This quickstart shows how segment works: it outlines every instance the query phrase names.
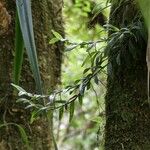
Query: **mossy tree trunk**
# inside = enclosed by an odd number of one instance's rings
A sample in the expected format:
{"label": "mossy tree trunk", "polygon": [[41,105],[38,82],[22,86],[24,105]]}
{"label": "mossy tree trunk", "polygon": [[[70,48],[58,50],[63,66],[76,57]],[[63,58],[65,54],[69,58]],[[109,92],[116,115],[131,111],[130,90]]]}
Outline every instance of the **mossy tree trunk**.
{"label": "mossy tree trunk", "polygon": [[[125,34],[121,40],[119,39],[121,42],[116,44],[110,51],[108,58],[109,58],[108,73],[108,81],[106,97],[106,115],[105,138],[105,150],[150,150],[150,109],[147,98],[147,78],[146,55],[146,51],[147,33],[144,26],[136,1],[132,0],[113,0],[110,15],[110,24],[111,24],[119,28],[124,28],[132,26],[136,26],[139,27],[131,31],[135,32],[136,40],[131,35]],[[111,32],[109,35],[113,34]]]}
{"label": "mossy tree trunk", "polygon": [[[50,118],[51,122],[49,124],[46,116],[40,117],[32,124],[29,123],[30,117],[30,110],[25,110],[21,104],[16,104],[11,85],[12,81],[12,72],[13,60],[14,46],[14,42],[15,32],[14,34],[15,26],[15,1],[3,0],[2,2],[11,17],[11,22],[9,28],[6,33],[0,36],[0,124],[9,123],[15,123],[21,125],[25,130],[28,136],[30,146],[34,150],[48,150],[53,149],[53,144],[51,132],[52,128],[52,117]],[[60,82],[61,70],[62,54],[64,49],[63,44],[59,43],[49,45],[49,39],[53,38],[52,29],[58,32],[64,37],[64,32],[62,18],[62,7],[63,3],[62,0],[32,0],[32,6],[33,18],[35,37],[38,55],[39,65],[41,73],[44,89],[44,93],[47,94],[51,91],[55,89]],[[8,127],[0,129],[0,149],[3,150],[11,149],[14,150],[23,150],[27,149],[20,136],[20,134],[17,128],[13,126],[8,126]],[[26,54],[25,55],[20,85],[25,89],[30,92],[35,92],[35,83],[30,69],[28,60]]]}

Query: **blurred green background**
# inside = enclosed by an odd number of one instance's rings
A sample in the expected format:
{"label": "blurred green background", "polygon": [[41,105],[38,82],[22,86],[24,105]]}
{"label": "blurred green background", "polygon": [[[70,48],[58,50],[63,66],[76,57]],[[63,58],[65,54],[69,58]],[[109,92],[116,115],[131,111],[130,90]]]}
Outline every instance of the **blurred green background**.
{"label": "blurred green background", "polygon": [[[75,114],[73,119],[71,123],[69,123],[69,116],[66,111],[61,121],[58,122],[58,112],[56,111],[54,115],[54,126],[57,144],[59,149],[64,150],[103,150],[104,138],[105,114],[105,108],[104,99],[106,88],[105,90],[106,80],[106,75],[104,70],[104,73],[100,74],[99,79],[100,77],[101,84],[97,85],[93,82],[91,90],[86,91],[82,106],[80,106],[78,102],[76,102],[75,109]],[[104,29],[97,20],[93,23],[94,14],[103,13],[107,22],[109,11],[109,7],[106,7],[106,0],[94,0],[96,1],[88,0],[65,0],[64,3],[63,13],[66,38],[67,39],[72,42],[93,41],[99,40],[101,38],[107,38],[107,34]],[[89,54],[86,50],[86,48],[77,47],[77,48],[64,54],[62,70],[62,87],[72,84],[74,81],[83,77],[83,71],[86,67],[90,66],[90,62],[85,64],[87,65],[81,66],[83,62]],[[101,43],[96,45],[91,51],[103,51],[103,46],[105,46],[105,43]]]}

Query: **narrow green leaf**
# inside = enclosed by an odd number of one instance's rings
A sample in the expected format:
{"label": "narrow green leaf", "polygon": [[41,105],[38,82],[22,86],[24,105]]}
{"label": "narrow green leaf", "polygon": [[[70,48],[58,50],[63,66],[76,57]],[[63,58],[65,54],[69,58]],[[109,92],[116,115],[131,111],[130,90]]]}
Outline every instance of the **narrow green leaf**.
{"label": "narrow green leaf", "polygon": [[25,107],[25,109],[29,109],[30,108],[35,107],[35,104],[29,104],[29,105]]}
{"label": "narrow green leaf", "polygon": [[16,124],[16,125],[18,128],[20,132],[23,142],[27,144],[28,145],[29,145],[28,142],[29,144],[28,139],[28,138],[25,131],[21,126]]}
{"label": "narrow green leaf", "polygon": [[100,124],[102,121],[102,117],[97,116],[90,119],[92,121]]}
{"label": "narrow green leaf", "polygon": [[59,41],[60,40],[56,38],[52,38],[49,42],[49,44],[53,44]]}
{"label": "narrow green leaf", "polygon": [[64,100],[58,100],[54,102],[57,103],[65,104],[67,102]]}
{"label": "narrow green leaf", "polygon": [[79,45],[78,43],[77,45],[73,45],[66,47],[65,51],[68,52],[66,51],[70,51],[78,47]]}
{"label": "narrow green leaf", "polygon": [[30,123],[31,124],[35,121],[37,117],[38,111],[33,110],[31,114]]}
{"label": "narrow green leaf", "polygon": [[95,42],[94,44],[89,45],[87,49],[86,48],[86,52],[88,52],[95,46]]}
{"label": "narrow green leaf", "polygon": [[75,102],[73,100],[70,105],[70,111],[69,122],[71,122],[73,118],[74,112]]}
{"label": "narrow green leaf", "polygon": [[31,5],[31,1],[27,0],[16,0],[17,8],[19,19],[21,29],[24,42],[25,48],[26,48],[29,59],[30,64],[32,72],[33,72],[34,77],[36,84],[36,86],[38,93],[42,94],[42,90],[41,79],[38,64],[36,49],[34,38],[33,27],[32,18]]}
{"label": "narrow green leaf", "polygon": [[78,97],[79,103],[82,107],[83,101],[83,96],[79,94]]}
{"label": "narrow green leaf", "polygon": [[22,92],[26,92],[27,93],[23,88],[19,86],[12,83],[11,84],[12,86],[16,88],[19,92],[21,91]]}
{"label": "narrow green leaf", "polygon": [[80,95],[82,95],[83,97],[85,90],[85,84],[83,83],[81,83],[79,87],[79,91]]}
{"label": "narrow green leaf", "polygon": [[75,80],[74,84],[78,84],[81,80],[79,79],[77,80]]}
{"label": "narrow green leaf", "polygon": [[110,24],[106,24],[105,26],[104,24],[104,27],[111,31],[115,31],[118,32],[119,31],[119,27],[118,29],[117,27]]}
{"label": "narrow green leaf", "polygon": [[65,108],[65,110],[68,110],[68,105],[66,103]]}
{"label": "narrow green leaf", "polygon": [[55,37],[59,40],[63,39],[63,37],[57,32],[53,30],[51,30]]}
{"label": "narrow green leaf", "polygon": [[86,87],[88,91],[91,87],[91,82],[89,81],[86,86]]}
{"label": "narrow green leaf", "polygon": [[91,68],[86,68],[83,72],[83,74],[87,73]]}
{"label": "narrow green leaf", "polygon": [[19,99],[15,101],[18,103],[20,102],[25,103],[29,103],[29,100],[24,98],[19,98]]}
{"label": "narrow green leaf", "polygon": [[94,82],[98,85],[99,85],[99,80],[97,76],[95,74],[94,78]]}
{"label": "narrow green leaf", "polygon": [[0,124],[0,128],[5,127],[11,125],[12,125],[18,128],[19,131],[23,142],[24,142],[27,147],[28,150],[31,150],[31,147],[29,145],[28,137],[25,131],[20,125],[13,123],[6,123],[1,125]]}
{"label": "narrow green leaf", "polygon": [[22,64],[23,60],[24,46],[22,34],[20,27],[20,25],[18,17],[18,13],[16,11],[16,16],[15,31],[15,53],[14,60],[13,79],[15,84],[19,85],[19,83],[21,72]]}
{"label": "narrow green leaf", "polygon": [[59,120],[61,120],[63,116],[64,111],[64,107],[61,107],[59,110]]}
{"label": "narrow green leaf", "polygon": [[87,56],[83,62],[81,66],[83,67],[89,60],[90,62],[90,60],[95,53],[96,52],[92,52],[88,55]]}

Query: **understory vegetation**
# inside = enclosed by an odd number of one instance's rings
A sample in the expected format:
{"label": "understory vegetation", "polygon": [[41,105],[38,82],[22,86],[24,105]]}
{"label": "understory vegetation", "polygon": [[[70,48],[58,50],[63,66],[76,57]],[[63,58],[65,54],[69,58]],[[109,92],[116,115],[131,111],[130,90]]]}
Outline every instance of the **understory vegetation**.
{"label": "understory vegetation", "polygon": [[[150,125],[150,116],[148,104],[149,98],[149,76],[147,77],[146,59],[146,50],[149,27],[148,15],[149,1],[142,2],[125,0],[64,0],[64,4],[58,0],[55,5],[53,0],[48,3],[44,1],[32,6],[30,1],[20,0],[16,0],[16,9],[12,9],[7,2],[0,4],[0,17],[3,21],[0,22],[0,54],[6,46],[2,42],[7,40],[13,43],[10,49],[13,49],[9,57],[11,61],[0,63],[0,65],[9,66],[11,69],[3,67],[0,71],[9,74],[10,78],[5,80],[5,77],[0,78],[1,89],[1,93],[0,109],[2,110],[0,122],[0,149],[4,150],[10,148],[13,150],[17,149],[42,150],[119,150],[148,150],[150,146],[148,126]],[[51,18],[43,18],[48,16],[46,9],[50,10]],[[6,87],[10,89],[9,93],[2,94]],[[140,130],[138,135],[131,129]],[[13,26],[13,30],[9,33],[9,26]],[[36,9],[40,9],[42,13],[39,15]],[[14,40],[7,38],[11,35]],[[6,55],[1,53],[0,58]],[[43,32],[38,30],[43,28]],[[15,136],[16,140],[11,140]],[[37,28],[40,23],[40,29]],[[141,122],[144,124],[141,128]],[[0,75],[7,75],[2,73]],[[38,21],[39,16],[41,17]]]}

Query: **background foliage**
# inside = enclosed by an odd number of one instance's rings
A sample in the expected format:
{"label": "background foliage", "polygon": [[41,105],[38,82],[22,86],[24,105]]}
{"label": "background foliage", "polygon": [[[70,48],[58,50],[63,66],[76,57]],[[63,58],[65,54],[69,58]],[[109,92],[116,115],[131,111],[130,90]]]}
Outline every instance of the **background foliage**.
{"label": "background foliage", "polygon": [[[62,85],[56,90],[51,92],[47,95],[36,95],[29,93],[22,88],[16,85],[19,84],[23,55],[23,50],[25,45],[28,55],[30,64],[38,91],[38,93],[42,94],[42,89],[40,76],[37,59],[36,49],[33,31],[31,7],[30,2],[24,1],[16,1],[17,6],[16,21],[16,32],[14,70],[14,82],[13,86],[19,90],[19,94],[20,98],[16,101],[25,103],[25,109],[30,109],[31,111],[30,123],[33,123],[38,115],[43,113],[44,115],[46,114],[49,119],[48,113],[50,109],[54,110],[54,134],[59,148],[67,150],[76,149],[80,150],[103,149],[104,140],[105,110],[104,98],[107,72],[113,79],[113,71],[111,66],[112,62],[118,68],[123,64],[130,63],[137,59],[140,54],[135,50],[140,49],[140,43],[138,41],[146,42],[146,33],[145,29],[142,29],[141,17],[138,11],[134,18],[130,18],[131,23],[128,26],[127,21],[124,17],[120,29],[107,23],[110,4],[109,5],[110,0],[92,1],[94,0],[72,0],[64,2],[64,17],[66,33],[66,37],[64,38],[58,33],[52,29],[52,31],[54,38],[49,40],[49,44],[53,44],[57,42],[64,42],[66,46],[62,71]],[[0,126],[0,128],[11,125],[17,127],[23,140],[28,147],[28,138],[23,128],[17,124],[11,123],[5,123]],[[149,3],[139,3],[145,18],[145,20],[150,12],[143,10]],[[120,48],[122,45],[129,47],[127,51],[128,55]],[[111,49],[113,57],[108,58],[110,53],[110,48]],[[118,5],[117,10],[122,9]],[[41,103],[40,100],[44,101],[46,103]],[[123,1],[120,1],[119,5],[121,5]],[[127,56],[124,60],[122,56]],[[55,149],[56,149],[55,139],[54,141]],[[108,31],[112,33],[107,35]],[[108,66],[108,70],[106,71],[106,66]],[[146,19],[146,23],[149,24],[149,23]],[[125,2],[123,6],[126,7]],[[135,21],[138,17],[139,19]]]}
{"label": "background foliage", "polygon": [[[49,44],[52,44],[58,41],[65,42],[66,47],[66,51],[64,55],[64,59],[62,75],[62,84],[60,90],[54,91],[48,95],[40,96],[42,95],[34,95],[25,91],[25,90],[20,87],[12,85],[20,91],[19,93],[20,99],[17,100],[17,102],[22,102],[28,105],[24,108],[32,110],[30,121],[31,124],[41,112],[51,109],[55,110],[54,118],[55,136],[58,146],[62,149],[73,149],[75,148],[80,150],[87,149],[96,149],[100,146],[102,150],[104,139],[104,127],[105,121],[104,114],[105,116],[104,105],[104,97],[106,81],[106,72],[105,67],[107,64],[107,59],[104,52],[107,40],[107,33],[103,26],[103,25],[107,23],[107,18],[109,10],[109,4],[105,1],[101,1],[101,3],[94,1],[89,0],[89,1],[78,0],[74,1],[65,1],[64,8],[64,16],[66,33],[66,37],[64,40],[56,31],[52,30],[54,38],[50,40]],[[32,30],[32,24],[28,24],[30,28],[26,28],[27,30],[23,30],[23,26],[28,27],[23,21],[20,22],[23,35],[25,45],[30,47],[26,47],[29,52],[29,56],[31,63],[31,67],[34,74],[34,64],[38,64],[31,61],[37,59],[34,59],[35,47],[34,40],[27,41],[26,39],[33,39],[33,37],[24,38],[28,36],[28,30]],[[18,5],[18,11],[20,20],[26,15],[31,21],[31,13],[22,14],[21,9],[22,5]],[[48,98],[49,102],[43,105],[37,101],[44,98]],[[29,4],[24,3],[24,7],[26,4],[29,10],[30,7]],[[63,90],[62,92],[61,89],[66,89],[67,93]],[[27,98],[23,98],[25,94]],[[31,49],[32,46],[34,49]]]}
{"label": "background foliage", "polygon": [[[75,107],[75,114],[73,119],[69,125],[69,117],[67,111],[65,112],[64,116],[61,121],[57,122],[58,118],[57,111],[55,117],[56,121],[55,128],[55,133],[57,136],[56,140],[58,141],[58,146],[65,150],[65,149],[70,150],[75,148],[79,150],[85,150],[98,149],[99,145],[101,147],[99,149],[103,149],[104,137],[104,126],[105,122],[104,113],[105,115],[104,108],[104,100],[106,79],[106,75],[107,74],[103,73],[97,77],[99,77],[101,82],[98,86],[92,80],[92,88],[86,93],[83,99],[83,103],[82,107],[77,101]],[[66,37],[69,41],[73,42],[94,41],[98,40],[101,38],[105,38],[107,35],[102,26],[101,27],[98,23],[91,27],[89,27],[89,24],[91,17],[89,17],[89,13],[92,13],[94,7],[91,9],[91,0],[83,1],[85,0],[77,0],[73,3],[72,1],[68,1],[66,0],[64,6],[64,15],[65,23]],[[85,60],[89,55],[89,52],[86,51],[88,47],[81,48],[80,46],[75,49],[71,51],[65,53],[63,66],[62,79],[62,87],[73,84],[75,80],[79,79],[83,77],[83,71],[91,65],[91,61],[90,63],[89,59],[83,67],[82,65]],[[103,51],[103,47],[106,43],[102,43],[95,45],[97,46],[90,50],[90,53],[95,52],[95,48],[98,51]],[[106,0],[99,2],[97,0],[95,7],[102,7],[102,8],[106,6]],[[109,11],[109,7],[108,10],[104,9],[103,13],[108,16]]]}

